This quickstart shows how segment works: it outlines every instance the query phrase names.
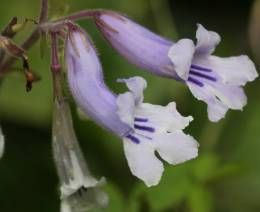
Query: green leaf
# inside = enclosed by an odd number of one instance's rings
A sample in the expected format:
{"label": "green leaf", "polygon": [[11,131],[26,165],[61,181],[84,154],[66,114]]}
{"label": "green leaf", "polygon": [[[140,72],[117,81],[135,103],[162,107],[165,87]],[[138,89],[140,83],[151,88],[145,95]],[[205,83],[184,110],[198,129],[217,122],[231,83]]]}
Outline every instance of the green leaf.
{"label": "green leaf", "polygon": [[205,187],[198,185],[193,185],[190,194],[188,198],[188,205],[190,210],[188,211],[193,212],[211,212],[213,208],[213,198],[211,192],[206,189]]}
{"label": "green leaf", "polygon": [[115,185],[109,183],[102,187],[102,189],[108,194],[109,198],[109,202],[108,207],[104,210],[107,212],[120,212],[124,211],[125,206],[124,201],[122,194]]}
{"label": "green leaf", "polygon": [[[237,164],[241,167],[239,173],[233,175],[231,179],[223,180],[218,187],[218,192],[221,197],[217,201],[218,210],[221,211],[224,209],[227,211],[235,211],[239,212],[248,211],[259,211],[260,206],[259,202],[260,190],[260,185],[259,181],[260,177],[260,144],[259,140],[260,134],[260,110],[259,112],[260,104],[258,93],[252,92],[248,99],[251,99],[242,114],[236,116],[239,116],[235,120],[235,115],[231,118],[225,127],[225,129],[222,134],[221,142],[222,138],[224,141],[219,143],[219,148],[224,153],[226,160]],[[255,90],[259,89],[258,84],[253,85]]]}
{"label": "green leaf", "polygon": [[42,31],[40,38],[40,57],[43,58],[44,58],[44,55],[45,57],[47,51],[49,50],[48,48],[48,44],[47,39],[48,41],[47,37],[47,33],[43,32]]}
{"label": "green leaf", "polygon": [[211,153],[206,153],[208,154],[204,154],[200,155],[194,163],[193,170],[193,174],[195,178],[198,183],[203,183],[214,182],[222,180],[226,177],[230,177],[241,172],[242,171],[242,167],[238,164],[234,163],[224,163],[220,161],[220,155],[218,155]]}
{"label": "green leaf", "polygon": [[160,211],[179,205],[186,197],[189,192],[190,188],[192,184],[192,180],[189,173],[190,166],[191,165],[186,163],[178,166],[173,167],[173,166],[166,167],[164,174],[159,185],[148,189],[146,190],[145,194],[151,208],[151,211]]}
{"label": "green leaf", "polygon": [[49,16],[53,19],[63,16],[68,13],[68,12],[70,8],[68,0],[50,0],[49,3],[50,4],[49,9],[50,7],[49,12]]}
{"label": "green leaf", "polygon": [[205,154],[201,154],[194,163],[193,169],[193,173],[196,179],[200,182],[204,182],[212,176],[218,168],[219,163],[219,159],[217,155],[209,153]]}
{"label": "green leaf", "polygon": [[145,191],[148,189],[143,183],[139,182],[140,183],[137,183],[131,193],[127,203],[128,207],[127,208],[127,212],[139,212],[141,207],[141,200],[144,195],[145,195]]}

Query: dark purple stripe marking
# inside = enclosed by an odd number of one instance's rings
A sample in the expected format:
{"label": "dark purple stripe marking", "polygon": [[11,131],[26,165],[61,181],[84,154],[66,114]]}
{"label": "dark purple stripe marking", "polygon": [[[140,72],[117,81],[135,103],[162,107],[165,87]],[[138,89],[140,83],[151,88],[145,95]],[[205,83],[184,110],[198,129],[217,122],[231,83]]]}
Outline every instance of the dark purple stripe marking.
{"label": "dark purple stripe marking", "polygon": [[212,70],[207,68],[202,67],[197,65],[193,65],[192,63],[191,68],[196,69],[202,71],[208,72],[212,72]]}
{"label": "dark purple stripe marking", "polygon": [[134,118],[134,121],[139,122],[148,122],[148,119],[146,118],[141,118],[138,117]]}
{"label": "dark purple stripe marking", "polygon": [[143,126],[135,124],[134,123],[134,128],[137,129],[150,132],[155,132],[155,129],[151,127]]}
{"label": "dark purple stripe marking", "polygon": [[131,140],[131,141],[137,144],[141,143],[140,142],[140,140],[136,137],[132,135],[128,135],[125,137]]}
{"label": "dark purple stripe marking", "polygon": [[190,78],[189,76],[188,81],[193,83],[201,87],[205,86],[204,85],[203,83],[196,79],[191,77]]}
{"label": "dark purple stripe marking", "polygon": [[217,81],[217,79],[216,78],[202,73],[195,71],[190,71],[189,74],[196,76],[197,76],[213,81]]}

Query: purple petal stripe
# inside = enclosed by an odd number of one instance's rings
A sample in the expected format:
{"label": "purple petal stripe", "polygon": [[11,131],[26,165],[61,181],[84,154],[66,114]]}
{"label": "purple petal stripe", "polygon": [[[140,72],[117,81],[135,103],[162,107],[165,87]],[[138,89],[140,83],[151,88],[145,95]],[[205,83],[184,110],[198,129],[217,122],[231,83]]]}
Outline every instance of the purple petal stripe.
{"label": "purple petal stripe", "polygon": [[212,72],[212,70],[207,68],[202,67],[197,65],[192,64],[191,67],[191,68],[202,71],[208,72]]}
{"label": "purple petal stripe", "polygon": [[192,71],[192,69],[189,73],[189,74],[200,77],[213,81],[217,81],[217,79],[216,78],[202,73],[196,71]]}
{"label": "purple petal stripe", "polygon": [[151,132],[155,132],[155,129],[151,127],[143,126],[135,124],[134,123],[134,128],[140,130]]}

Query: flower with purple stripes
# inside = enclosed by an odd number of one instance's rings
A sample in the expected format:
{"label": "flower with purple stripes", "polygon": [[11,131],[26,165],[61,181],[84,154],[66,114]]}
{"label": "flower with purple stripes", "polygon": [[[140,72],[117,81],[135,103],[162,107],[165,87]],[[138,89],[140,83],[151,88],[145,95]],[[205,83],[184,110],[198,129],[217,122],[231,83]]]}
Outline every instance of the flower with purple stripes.
{"label": "flower with purple stripes", "polygon": [[198,24],[198,28],[196,34],[197,42],[196,46],[191,39],[181,39],[175,43],[159,36],[132,21],[128,18],[117,13],[109,11],[100,11],[95,18],[98,27],[104,36],[118,52],[130,62],[141,68],[163,77],[172,78],[187,84],[193,95],[198,99],[207,103],[208,107],[208,116],[211,121],[218,121],[225,116],[228,109],[241,110],[246,105],[247,99],[242,87],[248,82],[254,80],[258,74],[252,61],[245,55],[233,57],[223,58],[211,55],[221,40],[220,36],[215,32],[206,30],[202,25]]}
{"label": "flower with purple stripes", "polygon": [[134,175],[144,181],[147,186],[150,186],[158,184],[164,169],[162,161],[155,155],[155,151],[159,152],[160,157],[171,164],[178,164],[196,157],[198,153],[198,145],[195,139],[188,135],[184,134],[182,130],[187,126],[193,117],[184,117],[179,114],[176,109],[175,103],[171,103],[164,107],[163,106],[153,105],[147,103],[143,103],[143,91],[146,86],[146,81],[140,77],[135,77],[128,79],[122,79],[118,81],[126,84],[130,91],[117,95],[111,92],[106,86],[103,79],[102,68],[92,43],[88,37],[81,29],[75,27],[70,30],[66,44],[66,60],[68,81],[71,92],[75,100],[81,109],[93,120],[98,124],[122,138],[125,153],[130,169]]}

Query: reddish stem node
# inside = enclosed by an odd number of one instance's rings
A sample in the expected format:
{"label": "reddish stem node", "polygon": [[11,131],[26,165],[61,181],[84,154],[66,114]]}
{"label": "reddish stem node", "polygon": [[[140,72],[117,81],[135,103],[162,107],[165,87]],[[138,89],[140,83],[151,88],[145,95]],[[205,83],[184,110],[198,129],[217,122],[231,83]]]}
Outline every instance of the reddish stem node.
{"label": "reddish stem node", "polygon": [[58,50],[58,46],[57,33],[53,32],[52,34],[51,32],[51,70],[55,73],[60,71],[61,70],[61,66],[59,62]]}

